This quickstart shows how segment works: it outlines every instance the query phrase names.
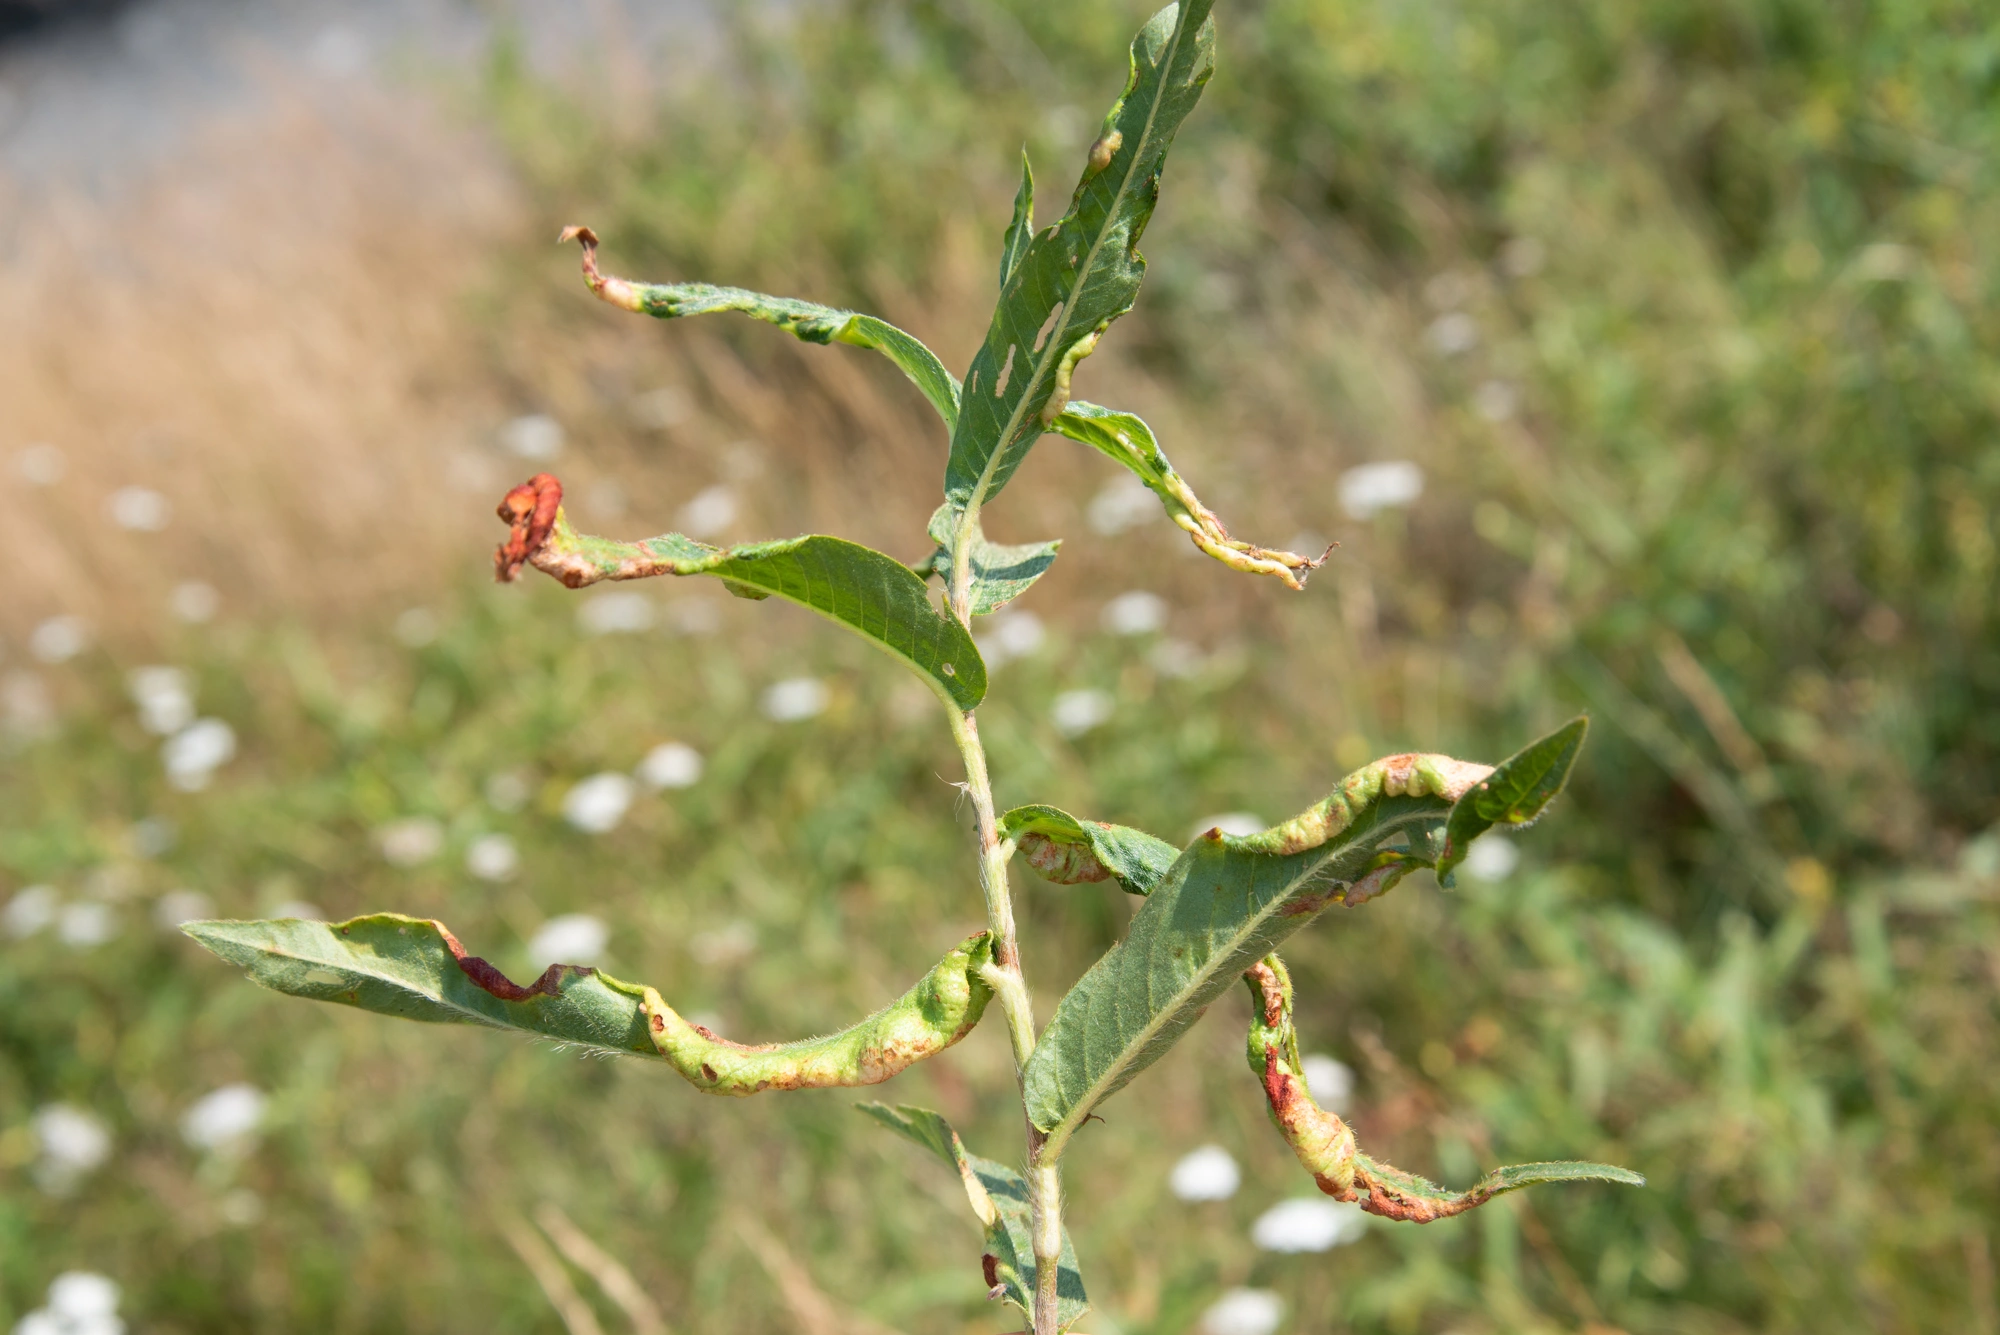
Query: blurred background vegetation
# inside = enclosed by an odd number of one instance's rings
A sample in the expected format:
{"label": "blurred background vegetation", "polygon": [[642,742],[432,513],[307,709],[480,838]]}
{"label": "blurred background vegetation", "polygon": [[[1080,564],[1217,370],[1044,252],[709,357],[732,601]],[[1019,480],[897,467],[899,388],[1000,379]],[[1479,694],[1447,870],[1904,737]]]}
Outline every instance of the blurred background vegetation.
{"label": "blurred background vegetation", "polygon": [[[879,312],[965,364],[983,332],[1021,142],[1053,215],[1112,95],[1143,3],[836,0],[677,19],[645,41],[607,20],[552,72],[531,26],[494,18],[467,64],[375,45],[364,95],[321,32],[305,80],[263,71],[261,118],[217,112],[169,166],[113,190],[6,188],[0,434],[16,516],[0,633],[0,1324],[28,1313],[61,1270],[114,1276],[135,1331],[561,1329],[508,1220],[555,1206],[630,1270],[676,1331],[1000,1331],[956,1184],[851,1111],[853,1092],[711,1101],[657,1069],[310,1006],[259,992],[170,929],[192,911],[433,914],[520,978],[548,921],[586,911],[610,926],[602,962],[748,1039],[800,1036],[882,1004],[981,919],[954,755],[927,694],[807,614],[675,584],[590,593],[481,583],[499,492],[544,465],[564,476],[581,527],[635,536],[685,524],[730,539],[830,530],[917,559],[945,450],[928,410],[886,365],[726,321],[660,327],[593,304],[549,236],[592,223],[613,273],[731,283]],[[2000,19],[1964,0],[1263,1],[1220,6],[1220,71],[1169,164],[1142,301],[1079,373],[1079,394],[1146,414],[1183,473],[1242,537],[1343,544],[1302,596],[1201,561],[1160,517],[1135,518],[1101,460],[1049,438],[987,521],[998,540],[1067,539],[984,711],[1002,801],[1043,801],[1180,838],[1219,811],[1286,817],[1373,755],[1418,748],[1489,760],[1581,708],[1598,722],[1569,797],[1483,880],[1417,884],[1295,940],[1301,1035],[1357,1073],[1351,1117],[1374,1153],[1458,1184],[1497,1162],[1578,1156],[1634,1166],[1648,1189],[1547,1188],[1426,1229],[1383,1225],[1324,1255],[1259,1252],[1249,1221],[1309,1186],[1266,1123],[1233,998],[1123,1097],[1071,1156],[1072,1224],[1103,1332],[1189,1332],[1226,1288],[1276,1290],[1296,1332],[2000,1330],[1992,1236],[2000,1217],[2000,601],[1994,594],[2000,471]],[[1005,1041],[993,1025],[879,1093],[943,1109],[986,1155],[1018,1152]],[[1112,891],[1053,887],[1020,870],[1028,974],[1043,1014],[1128,916]],[[568,793],[675,740],[706,759],[692,787],[646,786],[608,833],[565,819]],[[231,758],[171,783],[159,735],[187,724],[171,686],[235,740]],[[1232,1200],[1176,1203],[1167,1169],[1206,1142],[1244,1165]],[[204,1136],[188,1110],[235,1083],[266,1096],[255,1133]],[[1418,465],[1421,496],[1372,506],[1348,470],[1384,460]],[[55,1107],[108,1133],[100,1163],[64,1169]],[[815,717],[773,719],[768,687],[806,677],[826,688]],[[1057,727],[1054,701],[1090,689],[1118,702],[1094,728]],[[578,1273],[605,1330],[640,1328]],[[0,66],[32,93],[33,44]]]}

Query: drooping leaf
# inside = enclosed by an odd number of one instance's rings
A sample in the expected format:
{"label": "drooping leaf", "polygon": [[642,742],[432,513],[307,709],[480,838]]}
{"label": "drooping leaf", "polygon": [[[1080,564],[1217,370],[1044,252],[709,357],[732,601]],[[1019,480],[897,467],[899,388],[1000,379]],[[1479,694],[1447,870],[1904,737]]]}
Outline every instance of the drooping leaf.
{"label": "drooping leaf", "polygon": [[1011,809],[998,822],[999,837],[1015,840],[1022,856],[1046,879],[1062,885],[1114,879],[1127,893],[1149,895],[1171,868],[1182,850],[1154,836],[1133,828],[1077,818],[1053,806],[1035,805]]}
{"label": "drooping leaf", "polygon": [[578,239],[583,248],[583,270],[590,289],[603,300],[627,310],[667,319],[732,311],[771,324],[806,342],[821,344],[840,343],[881,352],[895,364],[927,398],[950,431],[956,427],[960,386],[935,353],[913,335],[876,317],[796,299],[775,297],[737,288],[700,283],[658,284],[635,282],[599,273],[595,256],[599,238],[587,227],[566,227],[560,240]]}
{"label": "drooping leaf", "polygon": [[1025,147],[1022,153],[1022,174],[1009,225],[1004,235],[1000,269],[1000,287],[1004,291],[1020,260],[1024,257],[1033,234],[1033,179],[1031,165]]}
{"label": "drooping leaf", "polygon": [[1441,883],[1450,886],[1452,872],[1465,857],[1474,838],[1496,825],[1517,827],[1532,823],[1564,788],[1588,731],[1588,718],[1581,716],[1530,745],[1500,764],[1488,778],[1473,787],[1457,802],[1445,826],[1445,843],[1437,860],[1436,871]]}
{"label": "drooping leaf", "polygon": [[1051,227],[1032,235],[1025,254],[1013,263],[984,344],[972,363],[953,435],[945,491],[964,525],[1006,483],[1033,443],[1066,406],[1071,373],[1109,323],[1132,307],[1146,267],[1137,244],[1155,206],[1164,159],[1177,129],[1196,103],[1213,65],[1212,0],[1188,0],[1154,14],[1132,44],[1130,79],[1090,150],[1068,212]]}
{"label": "drooping leaf", "polygon": [[[972,531],[970,602],[970,615],[990,615],[1020,596],[1053,565],[1062,540],[1025,544],[999,544],[988,541],[977,523]],[[947,580],[950,576],[953,511],[947,503],[936,510],[928,526],[929,535],[938,545],[932,556],[914,568],[920,575],[936,575]]]}
{"label": "drooping leaf", "polygon": [[279,992],[413,1020],[487,1025],[603,1052],[662,1058],[695,1087],[711,1094],[745,1095],[768,1090],[867,1085],[879,1082],[955,1043],[977,1023],[992,993],[979,972],[992,958],[984,932],[959,944],[901,998],[860,1022],[823,1037],[763,1046],[733,1043],[683,1019],[650,987],[626,983],[587,966],[553,964],[529,986],[515,983],[484,959],[468,954],[449,930],[436,921],[379,913],[336,924],[295,919],[189,922],[182,930],[220,957],[245,969],[254,981]]}
{"label": "drooping leaf", "polygon": [[1338,1115],[1320,1107],[1312,1095],[1300,1063],[1290,975],[1275,952],[1248,969],[1243,977],[1252,997],[1252,1014],[1246,1055],[1265,1092],[1272,1120],[1320,1189],[1336,1199],[1356,1203],[1371,1214],[1404,1222],[1427,1223],[1468,1211],[1505,1192],[1545,1183],[1591,1180],[1643,1187],[1644,1177],[1621,1167],[1587,1162],[1532,1163],[1495,1169],[1466,1191],[1453,1191],[1358,1152],[1353,1132]]}
{"label": "drooping leaf", "polygon": [[1230,538],[1219,518],[1201,502],[1166,458],[1149,426],[1139,416],[1073,400],[1051,424],[1057,432],[1094,448],[1127,468],[1159,497],[1169,518],[1186,532],[1196,547],[1233,569],[1248,573],[1273,575],[1294,589],[1302,588],[1305,576],[1325,559],[1265,548]]}
{"label": "drooping leaf", "polygon": [[1356,905],[1388,890],[1412,867],[1429,864],[1432,833],[1441,827],[1456,799],[1490,770],[1441,756],[1399,755],[1375,762],[1345,779],[1328,798],[1299,816],[1260,834],[1238,838],[1212,830],[1185,849],[1133,918],[1128,933],[1065,995],[1025,1069],[1025,1094],[1029,1115],[1056,1152],[1098,1104],[1163,1055],[1207,1006],[1243,972],[1329,904]]}
{"label": "drooping leaf", "polygon": [[[1012,1168],[969,1153],[948,1121],[936,1112],[908,1105],[890,1106],[873,1102],[855,1105],[858,1110],[936,1154],[961,1177],[974,1212],[984,1228],[986,1252],[993,1260],[993,1276],[1004,1289],[1006,1298],[1032,1318],[1037,1271],[1033,1250],[1028,1186],[1021,1174]],[[1065,1227],[1058,1262],[1058,1317],[1060,1328],[1066,1330],[1090,1310],[1071,1241]]]}
{"label": "drooping leaf", "polygon": [[521,563],[530,563],[574,589],[598,582],[666,575],[713,574],[747,597],[778,595],[851,628],[912,667],[953,707],[971,711],[985,695],[987,670],[966,628],[933,607],[923,578],[887,554],[835,537],[814,536],[717,548],[674,533],[630,543],[580,534],[570,527],[560,509],[561,486],[553,477],[543,473],[509,493],[499,512],[513,524],[508,541],[495,556],[501,579],[511,578]]}

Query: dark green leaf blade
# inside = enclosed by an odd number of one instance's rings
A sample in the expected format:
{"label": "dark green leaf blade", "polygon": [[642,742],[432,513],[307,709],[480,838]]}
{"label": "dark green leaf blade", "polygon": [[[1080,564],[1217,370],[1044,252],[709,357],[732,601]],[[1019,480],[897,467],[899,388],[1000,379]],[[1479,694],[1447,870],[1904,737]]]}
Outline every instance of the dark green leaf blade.
{"label": "dark green leaf blade", "polygon": [[1001,839],[1014,839],[1029,864],[1046,879],[1062,885],[1114,879],[1128,894],[1149,895],[1170,870],[1182,851],[1155,836],[1133,828],[1077,818],[1054,806],[1036,805],[1012,809],[998,821]]}
{"label": "dark green leaf blade", "polygon": [[[973,1209],[985,1231],[986,1250],[997,1261],[995,1271],[1008,1297],[1023,1313],[1032,1316],[1037,1268],[1032,1246],[1031,1215],[1026,1181],[1019,1172],[1002,1164],[969,1153],[947,1119],[934,1111],[908,1105],[891,1106],[871,1102],[854,1105],[865,1115],[935,1153],[960,1176]],[[1058,1323],[1065,1330],[1090,1310],[1071,1240],[1065,1227],[1058,1262]]]}
{"label": "dark green leaf blade", "polygon": [[[970,574],[970,615],[992,615],[1026,592],[1052,565],[1062,544],[1060,539],[1030,544],[1001,544],[988,541],[976,522],[971,533]],[[920,573],[949,578],[953,515],[948,503],[934,513],[927,532],[938,545],[932,556],[915,568]]]}
{"label": "dark green leaf blade", "polygon": [[553,964],[532,986],[518,987],[478,957],[468,956],[453,935],[436,921],[383,912],[336,924],[296,919],[189,922],[181,929],[209,950],[244,969],[258,984],[291,995],[351,1006],[385,1015],[430,1022],[471,1023],[523,1032],[604,1052],[659,1056],[648,1032],[642,989],[584,966]]}
{"label": "dark green leaf blade", "polygon": [[1359,904],[1384,892],[1425,859],[1417,850],[1426,850],[1458,798],[1490,770],[1441,756],[1401,755],[1386,758],[1350,775],[1325,801],[1272,830],[1241,838],[1210,831],[1184,851],[1132,920],[1127,936],[1098,961],[1063,998],[1025,1070],[1025,1096],[1030,1118],[1057,1152],[1095,1106],[1164,1054],[1213,1000],[1251,966],[1331,903]]}
{"label": "dark green leaf blade", "polygon": [[1497,824],[1520,827],[1536,819],[1565,786],[1586,736],[1589,720],[1581,716],[1529,745],[1499,765],[1489,777],[1469,790],[1456,804],[1445,826],[1445,843],[1435,868],[1441,882],[1448,885],[1451,872],[1463,861],[1473,840]]}
{"label": "dark green leaf blade", "polygon": [[1191,0],[1156,13],[1133,42],[1129,85],[1108,115],[1065,216],[1035,236],[1012,269],[982,348],[973,361],[953,438],[944,492],[964,521],[1006,483],[1028,450],[1066,403],[1071,372],[1109,323],[1132,307],[1146,267],[1137,245],[1156,203],[1160,172],[1175,132],[1196,103],[1213,66],[1212,0]]}
{"label": "dark green leaf blade", "polygon": [[666,575],[711,574],[753,593],[783,597],[851,628],[912,668],[957,709],[975,709],[986,691],[986,668],[967,629],[933,607],[923,578],[888,555],[842,539],[820,535],[716,549],[675,533],[628,543],[578,533],[559,514],[545,541],[527,555],[533,565],[573,588],[598,582]]}

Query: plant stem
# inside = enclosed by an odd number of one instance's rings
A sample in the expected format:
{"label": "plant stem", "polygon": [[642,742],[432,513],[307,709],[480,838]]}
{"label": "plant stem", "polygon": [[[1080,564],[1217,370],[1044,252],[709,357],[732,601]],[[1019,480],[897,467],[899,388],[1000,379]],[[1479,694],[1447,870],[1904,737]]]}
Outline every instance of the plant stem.
{"label": "plant stem", "polygon": [[1015,1059],[1017,1084],[1023,1091],[1030,1169],[1029,1175],[1031,1222],[1037,1279],[1032,1328],[1035,1335],[1058,1335],[1057,1281],[1061,1242],[1061,1197],[1059,1169],[1055,1162],[1041,1163],[1043,1135],[1026,1116],[1024,1083],[1025,1069],[1036,1040],[1031,1004],[1023,978],[1008,879],[1012,845],[1000,839],[985,755],[973,713],[947,709],[952,730],[965,764],[968,792],[973,802],[979,843],[981,883],[994,950],[994,964],[984,973],[1006,1015]]}

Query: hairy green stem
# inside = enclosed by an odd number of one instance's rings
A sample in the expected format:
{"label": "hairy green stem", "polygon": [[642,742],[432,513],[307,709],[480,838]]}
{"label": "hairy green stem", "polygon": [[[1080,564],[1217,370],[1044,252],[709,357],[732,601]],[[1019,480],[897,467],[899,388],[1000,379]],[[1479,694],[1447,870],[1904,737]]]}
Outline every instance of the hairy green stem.
{"label": "hairy green stem", "polygon": [[[1043,1136],[1026,1114],[1024,1072],[1036,1042],[1031,1002],[1022,975],[1008,876],[1014,841],[1000,837],[986,759],[973,711],[946,710],[965,766],[968,792],[974,808],[980,856],[981,885],[986,905],[994,961],[980,972],[983,980],[991,986],[1006,1016],[1015,1059],[1017,1086],[1021,1088],[1028,1146],[1031,1225],[1036,1271],[1033,1335],[1058,1335],[1058,1278],[1062,1236],[1060,1170],[1053,1157],[1043,1162]],[[967,549],[964,541],[955,544],[955,564],[962,563]]]}

